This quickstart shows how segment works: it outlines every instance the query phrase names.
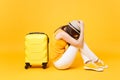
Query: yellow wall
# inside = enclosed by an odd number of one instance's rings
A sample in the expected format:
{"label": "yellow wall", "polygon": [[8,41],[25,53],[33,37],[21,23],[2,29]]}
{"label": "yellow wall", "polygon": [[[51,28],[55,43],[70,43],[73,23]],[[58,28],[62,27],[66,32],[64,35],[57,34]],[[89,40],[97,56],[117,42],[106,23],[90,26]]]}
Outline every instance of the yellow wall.
{"label": "yellow wall", "polygon": [[62,25],[63,25],[72,20],[78,19],[82,19],[85,23],[85,39],[89,46],[95,51],[100,52],[98,51],[104,52],[108,52],[119,53],[120,51],[120,25],[119,18],[120,20],[120,0],[0,0],[0,47],[0,51],[15,51],[13,50],[19,51],[24,50],[24,37],[26,33],[33,31],[39,31],[47,33],[51,39],[51,36],[54,31],[54,29]]}

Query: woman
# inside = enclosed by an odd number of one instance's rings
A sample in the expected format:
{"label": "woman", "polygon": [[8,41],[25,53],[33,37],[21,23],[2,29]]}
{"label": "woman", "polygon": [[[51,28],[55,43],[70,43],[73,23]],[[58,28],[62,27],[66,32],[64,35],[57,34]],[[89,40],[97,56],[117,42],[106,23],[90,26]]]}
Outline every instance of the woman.
{"label": "woman", "polygon": [[58,69],[66,69],[70,68],[70,67],[72,64],[76,56],[77,51],[80,51],[82,57],[84,61],[84,69],[98,71],[103,71],[105,67],[106,68],[108,67],[90,50],[84,41],[84,26],[83,21],[79,20],[75,20],[68,23],[68,24],[63,26],[59,28],[55,31],[53,40],[52,49],[52,53],[53,53],[52,57],[53,61],[53,65]]}

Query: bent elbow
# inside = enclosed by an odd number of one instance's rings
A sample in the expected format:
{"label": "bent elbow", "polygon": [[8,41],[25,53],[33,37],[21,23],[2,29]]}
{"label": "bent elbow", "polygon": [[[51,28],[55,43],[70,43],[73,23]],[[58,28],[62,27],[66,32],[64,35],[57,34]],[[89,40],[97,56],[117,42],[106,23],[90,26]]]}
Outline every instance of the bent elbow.
{"label": "bent elbow", "polygon": [[79,42],[76,42],[75,47],[82,48],[83,47],[83,43]]}

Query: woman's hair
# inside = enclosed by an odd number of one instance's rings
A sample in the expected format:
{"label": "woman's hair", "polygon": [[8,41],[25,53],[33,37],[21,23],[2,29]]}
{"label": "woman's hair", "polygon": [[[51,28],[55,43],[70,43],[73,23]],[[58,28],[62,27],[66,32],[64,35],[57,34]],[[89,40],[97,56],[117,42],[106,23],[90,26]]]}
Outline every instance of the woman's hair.
{"label": "woman's hair", "polygon": [[[78,29],[77,32],[72,28],[68,25],[65,25],[60,27],[56,30],[61,29],[65,31],[65,32],[69,34],[69,35],[75,39],[78,39],[80,35],[80,31]],[[78,34],[78,32],[79,32],[79,33]]]}

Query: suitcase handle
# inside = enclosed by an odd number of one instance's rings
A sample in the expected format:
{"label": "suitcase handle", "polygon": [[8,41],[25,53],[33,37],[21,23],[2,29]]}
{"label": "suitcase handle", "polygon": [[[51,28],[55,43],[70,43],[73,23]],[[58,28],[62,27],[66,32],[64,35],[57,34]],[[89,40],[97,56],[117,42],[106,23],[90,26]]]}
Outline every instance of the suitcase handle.
{"label": "suitcase handle", "polygon": [[46,34],[42,32],[29,32],[31,33],[27,33],[30,34]]}

